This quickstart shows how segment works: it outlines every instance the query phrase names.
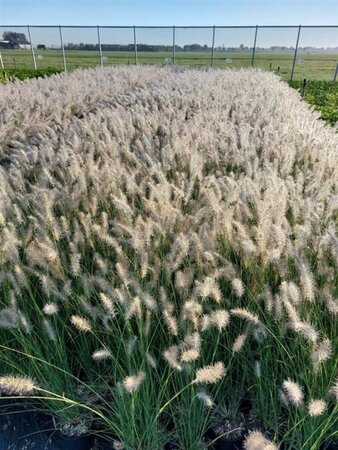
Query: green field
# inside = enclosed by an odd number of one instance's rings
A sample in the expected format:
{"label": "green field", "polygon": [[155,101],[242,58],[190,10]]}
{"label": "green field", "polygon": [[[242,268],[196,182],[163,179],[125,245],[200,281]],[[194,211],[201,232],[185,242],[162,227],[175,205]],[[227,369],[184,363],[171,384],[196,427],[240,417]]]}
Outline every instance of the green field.
{"label": "green field", "polygon": [[[294,79],[327,80],[332,80],[338,60],[338,53],[300,53],[297,57],[297,62],[295,66]],[[293,53],[287,52],[282,53],[260,51],[256,52],[254,66],[269,70],[278,71],[284,79],[289,79],[293,61]],[[214,55],[214,67],[250,67],[252,63],[252,52],[233,52],[217,51]],[[67,69],[71,70],[80,67],[92,67],[100,64],[99,52],[93,51],[80,51],[68,50],[66,54]],[[2,57],[5,68],[29,68],[33,67],[32,55],[30,51],[24,50],[1,50]],[[182,52],[176,52],[176,64],[192,66],[209,66],[211,62],[211,52]],[[61,50],[36,50],[36,60],[38,69],[50,67],[63,69],[63,60]],[[173,52],[138,52],[138,64],[171,64],[173,60]],[[135,53],[121,51],[115,52],[103,51],[104,65],[135,64]],[[166,62],[167,57],[171,60]]]}

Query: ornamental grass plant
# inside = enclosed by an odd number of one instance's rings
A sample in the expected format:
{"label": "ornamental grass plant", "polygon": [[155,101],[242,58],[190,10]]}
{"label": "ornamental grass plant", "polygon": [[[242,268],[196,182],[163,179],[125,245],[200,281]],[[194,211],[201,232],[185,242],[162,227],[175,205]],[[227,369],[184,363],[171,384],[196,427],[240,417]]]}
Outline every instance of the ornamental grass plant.
{"label": "ornamental grass plant", "polygon": [[[338,192],[338,136],[301,99],[300,95],[272,74],[256,70],[192,70],[151,67],[123,67],[82,70],[41,79],[10,83],[0,87],[0,389],[5,395],[38,399],[41,408],[53,415],[58,428],[107,433],[128,450],[161,450],[168,441],[185,450],[212,447],[205,439],[206,432],[227,421],[224,438],[241,422],[247,450],[277,448],[311,450],[327,445],[337,432]],[[249,419],[241,420],[243,402],[250,404]],[[220,430],[213,442],[223,436]]]}

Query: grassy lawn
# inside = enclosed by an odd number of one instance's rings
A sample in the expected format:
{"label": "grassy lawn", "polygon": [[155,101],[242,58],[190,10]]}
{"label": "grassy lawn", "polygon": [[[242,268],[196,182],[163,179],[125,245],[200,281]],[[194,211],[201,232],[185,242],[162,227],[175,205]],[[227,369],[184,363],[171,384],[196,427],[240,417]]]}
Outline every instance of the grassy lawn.
{"label": "grassy lawn", "polygon": [[[312,80],[332,80],[338,59],[338,54],[330,53],[299,53],[297,59],[300,63],[295,65],[294,79],[301,79],[306,78]],[[283,79],[289,79],[293,61],[293,53],[289,52],[281,53],[256,51],[254,66],[269,70],[278,71]],[[252,63],[252,52],[221,52],[217,51],[214,55],[214,67],[250,67]],[[99,53],[95,51],[66,51],[66,60],[67,68],[71,70],[78,67],[93,67],[100,63]],[[33,63],[31,51],[17,50],[2,50],[2,56],[5,68],[33,68]],[[195,66],[207,66],[211,64],[211,52],[182,52],[176,52],[175,59],[176,64]],[[61,69],[63,65],[62,51],[58,50],[38,50],[36,54],[37,68],[44,68],[51,67]],[[103,51],[104,65],[135,64],[135,52],[115,52]],[[173,52],[138,52],[138,64],[166,64],[165,59],[170,58],[169,65],[173,58]]]}

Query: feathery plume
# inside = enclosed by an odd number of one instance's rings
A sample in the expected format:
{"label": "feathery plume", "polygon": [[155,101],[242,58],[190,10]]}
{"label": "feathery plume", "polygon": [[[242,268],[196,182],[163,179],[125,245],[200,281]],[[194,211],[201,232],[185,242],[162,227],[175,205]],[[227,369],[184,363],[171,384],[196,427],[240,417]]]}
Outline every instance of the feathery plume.
{"label": "feathery plume", "polygon": [[302,388],[296,383],[289,379],[283,382],[283,386],[284,392],[287,398],[290,403],[296,406],[300,406],[303,402],[304,396]]}
{"label": "feathery plume", "polygon": [[300,269],[300,283],[302,291],[303,297],[308,300],[312,302],[315,298],[315,285],[313,277],[313,275],[305,265],[303,265]]}
{"label": "feathery plume", "polygon": [[249,433],[249,435],[245,438],[244,445],[244,449],[247,450],[278,450],[278,447],[267,439],[265,437],[261,432],[257,431],[253,431]]}
{"label": "feathery plume", "polygon": [[327,408],[326,402],[320,399],[314,399],[309,402],[307,407],[309,415],[312,417],[315,417],[320,416],[324,413]]}
{"label": "feathery plume", "polygon": [[133,393],[137,391],[141,385],[145,378],[145,373],[146,372],[140,371],[135,375],[128,376],[122,381],[123,386],[127,393]]}
{"label": "feathery plume", "polygon": [[167,361],[171,367],[177,370],[181,371],[182,369],[181,365],[179,363],[179,349],[176,345],[169,347],[168,349],[164,351],[164,357]]}
{"label": "feathery plume", "polygon": [[261,365],[260,361],[256,360],[254,366],[254,372],[256,377],[259,378],[261,377]]}
{"label": "feathery plume", "polygon": [[43,320],[43,324],[45,329],[48,336],[51,341],[56,341],[57,338],[56,335],[54,328],[50,321],[48,319],[44,318]]}
{"label": "feathery plume", "polygon": [[237,297],[242,297],[245,291],[244,285],[241,279],[239,278],[235,278],[231,280],[232,289]]}
{"label": "feathery plume", "polygon": [[316,366],[324,362],[330,358],[332,354],[332,344],[330,340],[328,339],[324,339],[324,340],[316,344],[316,345],[312,353],[311,358],[314,365],[315,366]]}
{"label": "feathery plume", "polygon": [[335,382],[333,386],[330,390],[330,394],[336,399],[337,402],[338,400],[338,377],[335,381]]}
{"label": "feathery plume", "polygon": [[232,351],[235,355],[235,353],[239,353],[242,349],[245,343],[247,338],[247,334],[240,334],[235,340],[232,346]]}
{"label": "feathery plume", "polygon": [[73,315],[71,318],[71,321],[72,325],[80,331],[85,332],[90,332],[91,330],[91,326],[88,320],[82,317],[77,315]]}
{"label": "feathery plume", "polygon": [[59,308],[57,304],[55,303],[46,303],[43,308],[43,312],[47,315],[53,315],[58,313]]}
{"label": "feathery plume", "polygon": [[112,358],[112,354],[111,351],[105,348],[103,348],[93,352],[92,357],[95,360],[100,361],[110,359]]}
{"label": "feathery plume", "polygon": [[114,316],[115,316],[115,313],[113,303],[111,299],[105,294],[102,291],[99,295],[99,297],[103,306],[109,315]]}
{"label": "feathery plume", "polygon": [[205,392],[203,391],[201,391],[197,393],[197,397],[202,401],[207,408],[211,408],[213,407],[214,403],[211,397]]}
{"label": "feathery plume", "polygon": [[230,321],[230,316],[227,310],[218,309],[210,314],[210,319],[214,326],[218,328],[219,331],[221,331],[227,327]]}
{"label": "feathery plume", "polygon": [[0,328],[7,329],[9,329],[17,327],[19,323],[19,319],[17,311],[12,308],[7,308],[0,310]]}
{"label": "feathery plume", "polygon": [[146,356],[146,361],[149,366],[154,369],[156,369],[157,365],[156,359],[149,353],[147,351]]}
{"label": "feathery plume", "polygon": [[164,321],[169,331],[172,335],[177,336],[178,334],[178,327],[176,318],[169,313],[167,310],[163,311],[163,315]]}
{"label": "feathery plume", "polygon": [[235,316],[243,319],[255,325],[259,325],[260,323],[258,316],[243,308],[235,308],[230,310],[230,313]]}
{"label": "feathery plume", "polygon": [[217,362],[217,363],[203,367],[197,370],[196,375],[194,382],[194,383],[199,384],[203,383],[206,384],[211,384],[215,383],[224,377],[225,373],[225,368],[223,363],[221,362]]}
{"label": "feathery plume", "polygon": [[181,362],[191,362],[196,360],[199,358],[200,354],[199,350],[193,349],[189,349],[181,352]]}
{"label": "feathery plume", "polygon": [[12,375],[9,375],[0,377],[0,390],[8,395],[15,395],[24,396],[33,393],[37,386],[31,378],[27,377]]}

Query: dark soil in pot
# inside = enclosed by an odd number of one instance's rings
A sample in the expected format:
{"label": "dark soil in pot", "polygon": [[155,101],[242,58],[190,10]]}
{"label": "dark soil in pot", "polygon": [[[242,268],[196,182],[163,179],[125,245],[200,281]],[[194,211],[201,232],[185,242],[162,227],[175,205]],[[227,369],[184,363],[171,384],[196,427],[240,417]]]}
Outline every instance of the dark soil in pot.
{"label": "dark soil in pot", "polygon": [[94,442],[94,435],[87,435],[76,437],[71,437],[62,435],[59,431],[57,431],[51,434],[49,438],[46,446],[46,450],[91,450],[93,446]]}
{"label": "dark soil in pot", "polygon": [[0,420],[0,450],[28,450],[32,449],[37,450],[45,450],[47,438],[46,433],[51,426],[51,422],[49,417],[35,408],[33,404],[24,400],[7,400],[2,397]]}
{"label": "dark soil in pot", "polygon": [[165,443],[164,450],[179,450],[180,448],[177,444],[173,443],[167,443],[166,445]]}
{"label": "dark soil in pot", "polygon": [[115,444],[119,442],[112,437],[106,437],[98,436],[95,441],[96,441],[94,446],[93,449],[94,450],[114,450],[118,448],[118,445]]}
{"label": "dark soil in pot", "polygon": [[242,439],[247,430],[247,419],[243,413],[239,413],[235,418],[230,418],[223,416],[219,416],[216,421],[212,424],[211,428],[206,435],[210,435],[211,441],[219,437],[219,440],[238,441]]}
{"label": "dark soil in pot", "polygon": [[338,440],[331,440],[333,441],[329,442],[327,446],[322,446],[327,450],[338,450]]}
{"label": "dark soil in pot", "polygon": [[94,437],[89,435],[73,438],[63,436],[60,432],[55,430],[52,418],[39,410],[39,406],[26,399],[18,400],[14,400],[2,398],[0,418],[0,450],[91,450],[93,446]]}
{"label": "dark soil in pot", "polygon": [[242,438],[233,440],[231,439],[222,438],[216,442],[214,446],[214,450],[241,450],[244,448],[243,445],[243,440]]}
{"label": "dark soil in pot", "polygon": [[211,429],[209,429],[206,434],[206,439],[210,442],[214,442],[211,448],[215,450],[243,450],[243,433],[230,435],[231,433],[226,436],[223,436]]}

